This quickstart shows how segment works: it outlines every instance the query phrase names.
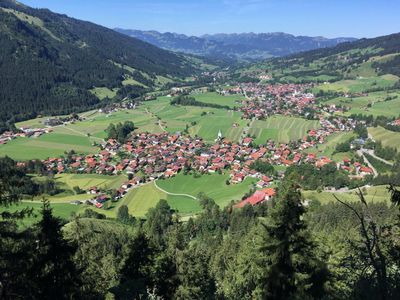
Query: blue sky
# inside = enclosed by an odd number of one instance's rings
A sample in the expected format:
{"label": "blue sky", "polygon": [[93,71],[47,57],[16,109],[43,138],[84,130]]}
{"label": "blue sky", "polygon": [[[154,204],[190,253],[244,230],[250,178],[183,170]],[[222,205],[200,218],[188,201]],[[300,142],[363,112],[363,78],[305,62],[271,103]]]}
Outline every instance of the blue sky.
{"label": "blue sky", "polygon": [[284,32],[299,35],[334,37],[373,37],[392,33],[400,32],[400,0],[252,0],[20,0],[21,2],[34,7],[48,8],[56,12],[63,13],[76,18],[91,21],[112,28],[117,27],[129,29],[133,29],[166,31],[197,35],[208,33],[259,32]]}

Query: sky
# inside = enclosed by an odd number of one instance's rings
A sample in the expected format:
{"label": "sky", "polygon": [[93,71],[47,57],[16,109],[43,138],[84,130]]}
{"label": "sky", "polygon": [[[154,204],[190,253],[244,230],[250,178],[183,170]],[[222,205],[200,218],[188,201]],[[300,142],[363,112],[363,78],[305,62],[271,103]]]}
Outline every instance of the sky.
{"label": "sky", "polygon": [[296,35],[335,37],[373,37],[400,32],[400,0],[19,0],[27,5],[38,8],[44,8],[76,18],[93,22],[111,28],[117,27],[127,29],[154,30],[162,32],[173,32],[196,35],[219,33],[266,32],[284,32]]}

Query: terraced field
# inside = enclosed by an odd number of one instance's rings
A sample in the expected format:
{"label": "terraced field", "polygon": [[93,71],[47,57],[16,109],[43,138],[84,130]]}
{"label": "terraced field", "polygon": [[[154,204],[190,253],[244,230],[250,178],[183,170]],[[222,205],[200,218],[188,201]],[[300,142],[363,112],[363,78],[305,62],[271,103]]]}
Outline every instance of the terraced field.
{"label": "terraced field", "polygon": [[305,120],[300,118],[284,116],[274,116],[269,118],[265,121],[257,121],[253,122],[249,132],[250,136],[255,136],[255,143],[260,144],[265,143],[268,139],[272,139],[278,142],[285,143],[289,142],[291,140],[295,140],[303,138],[307,133],[310,129],[317,129],[321,127],[318,121],[313,121]]}
{"label": "terraced field", "polygon": [[368,131],[372,136],[375,140],[381,141],[383,146],[395,147],[399,152],[400,150],[400,132],[393,132],[385,129],[381,127],[375,127],[377,128],[370,127],[372,128],[368,128]]}

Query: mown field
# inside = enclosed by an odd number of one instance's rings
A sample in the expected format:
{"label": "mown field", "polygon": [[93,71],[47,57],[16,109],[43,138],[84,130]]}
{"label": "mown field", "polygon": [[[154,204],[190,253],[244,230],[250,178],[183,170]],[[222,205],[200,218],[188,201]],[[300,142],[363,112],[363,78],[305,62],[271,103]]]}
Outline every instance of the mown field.
{"label": "mown field", "polygon": [[0,145],[0,156],[8,156],[17,160],[40,159],[45,159],[49,157],[58,157],[64,154],[65,151],[75,150],[77,152],[86,154],[87,153],[95,153],[98,149],[92,146],[92,139],[84,136],[66,132],[65,133],[63,128],[57,129],[52,133],[44,135],[38,138],[20,138],[10,141],[5,145]]}
{"label": "mown field", "polygon": [[287,143],[291,140],[297,140],[302,138],[306,135],[308,131],[312,129],[316,129],[320,128],[319,121],[311,121],[299,118],[294,117],[282,116],[274,116],[269,118],[265,121],[260,121],[258,120],[252,123],[249,133],[251,136],[255,136],[255,143],[260,144],[264,144],[269,139],[275,140],[275,141],[283,143]]}
{"label": "mown field", "polygon": [[390,131],[378,126],[379,127],[374,127],[368,128],[369,135],[370,133],[374,139],[378,141],[381,141],[383,146],[395,147],[399,152],[400,150],[400,132],[394,132]]}
{"label": "mown field", "polygon": [[[148,102],[143,105],[142,109],[147,109],[151,114],[151,116],[160,118],[163,123],[164,129],[171,133],[181,132],[188,126],[189,133],[193,136],[197,135],[203,138],[208,142],[214,142],[217,136],[220,129],[223,135],[223,136],[233,141],[238,141],[247,122],[241,119],[241,113],[237,112],[229,111],[222,109],[217,109],[204,107],[184,106],[170,106],[170,99],[164,97],[157,100]],[[239,126],[235,128],[232,124],[237,123]]]}

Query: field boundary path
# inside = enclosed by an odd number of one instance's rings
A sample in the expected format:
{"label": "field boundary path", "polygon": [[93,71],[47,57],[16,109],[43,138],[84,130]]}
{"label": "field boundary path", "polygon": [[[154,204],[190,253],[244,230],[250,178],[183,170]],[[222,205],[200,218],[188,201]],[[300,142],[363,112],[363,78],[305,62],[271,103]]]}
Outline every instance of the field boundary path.
{"label": "field boundary path", "polygon": [[156,181],[158,180],[155,180],[154,182],[154,186],[159,190],[164,193],[168,195],[175,196],[181,196],[188,197],[195,200],[199,200],[197,198],[191,195],[187,194],[181,194],[171,193],[166,191],[158,186]]}
{"label": "field boundary path", "polygon": [[104,139],[99,138],[97,137],[91,136],[87,136],[87,134],[84,134],[84,133],[77,130],[71,128],[67,126],[62,127],[70,131],[80,135],[82,136],[89,137],[87,138],[97,140],[103,142],[104,142]]}

